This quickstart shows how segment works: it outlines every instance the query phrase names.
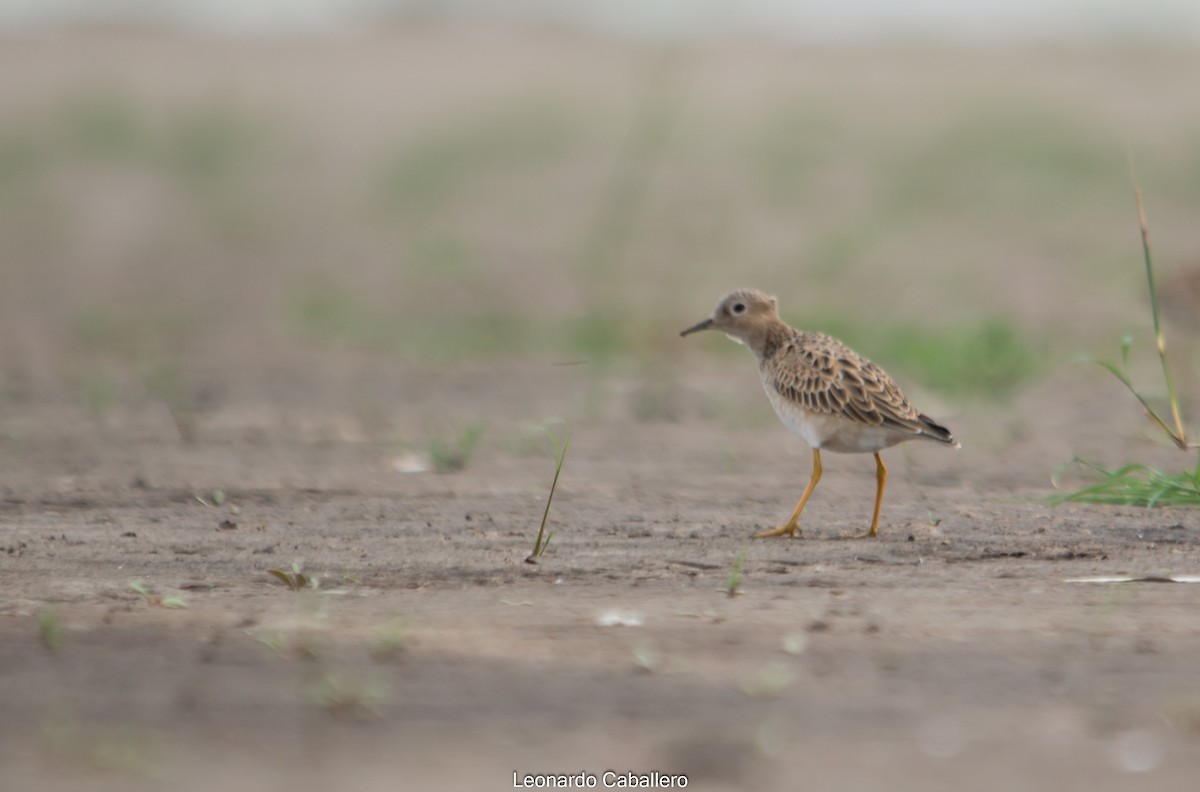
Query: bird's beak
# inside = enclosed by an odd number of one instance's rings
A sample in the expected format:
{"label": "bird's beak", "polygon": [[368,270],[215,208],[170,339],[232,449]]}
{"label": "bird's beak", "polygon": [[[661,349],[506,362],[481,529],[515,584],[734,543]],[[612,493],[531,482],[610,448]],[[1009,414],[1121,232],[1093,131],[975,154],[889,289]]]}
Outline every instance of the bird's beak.
{"label": "bird's beak", "polygon": [[680,332],[680,336],[686,336],[692,333],[708,329],[712,326],[714,320],[710,317],[705,319],[694,325]]}

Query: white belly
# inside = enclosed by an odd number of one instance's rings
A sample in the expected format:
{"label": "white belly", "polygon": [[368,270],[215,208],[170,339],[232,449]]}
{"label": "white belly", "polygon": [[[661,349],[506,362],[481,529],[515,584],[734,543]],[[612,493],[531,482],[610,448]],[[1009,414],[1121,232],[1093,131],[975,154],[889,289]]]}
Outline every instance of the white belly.
{"label": "white belly", "polygon": [[874,452],[887,448],[915,435],[880,426],[868,426],[848,418],[812,412],[780,396],[768,382],[764,382],[764,388],[776,413],[784,425],[794,433],[803,438],[810,447],[845,453],[857,453]]}

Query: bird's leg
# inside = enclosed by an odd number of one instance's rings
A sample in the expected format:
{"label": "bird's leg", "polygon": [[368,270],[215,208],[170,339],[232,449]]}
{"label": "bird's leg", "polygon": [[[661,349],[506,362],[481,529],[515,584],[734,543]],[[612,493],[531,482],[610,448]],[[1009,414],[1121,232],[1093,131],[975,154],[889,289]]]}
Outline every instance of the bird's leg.
{"label": "bird's leg", "polygon": [[873,538],[877,536],[879,519],[881,508],[883,494],[887,478],[887,469],[879,453],[874,454],[877,465],[876,477],[877,481],[877,489],[872,522],[870,528],[866,533],[854,535],[847,538]]}
{"label": "bird's leg", "polygon": [[799,530],[798,519],[822,474],[822,467],[818,448],[813,448],[812,472],[810,480],[788,522],[778,528],[754,534],[754,538],[766,538],[780,536],[796,536]]}
{"label": "bird's leg", "polygon": [[878,530],[878,525],[884,491],[887,479],[887,469],[879,452],[875,452],[874,456],[877,464],[876,479],[877,477],[877,490],[872,522],[867,535],[870,537],[876,537]]}

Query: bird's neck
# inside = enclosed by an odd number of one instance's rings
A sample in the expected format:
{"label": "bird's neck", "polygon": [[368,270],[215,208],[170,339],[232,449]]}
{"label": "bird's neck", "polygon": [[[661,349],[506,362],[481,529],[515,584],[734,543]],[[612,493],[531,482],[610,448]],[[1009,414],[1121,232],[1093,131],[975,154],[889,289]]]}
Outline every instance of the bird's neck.
{"label": "bird's neck", "polygon": [[795,335],[796,331],[782,321],[776,319],[760,327],[743,339],[744,343],[754,352],[760,361],[769,357]]}

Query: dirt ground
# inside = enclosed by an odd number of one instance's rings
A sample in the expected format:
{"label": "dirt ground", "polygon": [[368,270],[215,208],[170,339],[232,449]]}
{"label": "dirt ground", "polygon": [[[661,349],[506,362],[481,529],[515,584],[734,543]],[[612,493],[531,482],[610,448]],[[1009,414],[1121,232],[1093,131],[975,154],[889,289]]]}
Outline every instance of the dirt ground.
{"label": "dirt ground", "polygon": [[[1127,193],[1095,216],[1057,199],[1032,208],[996,189],[1016,214],[986,210],[948,230],[942,193],[922,221],[880,226],[865,266],[828,270],[821,281],[792,260],[793,247],[830,218],[789,209],[771,215],[742,197],[723,149],[683,145],[622,264],[656,281],[648,293],[611,274],[576,278],[562,263],[593,206],[577,199],[608,171],[601,143],[546,171],[526,194],[524,160],[487,183],[447,194],[467,205],[464,237],[489,267],[442,261],[415,276],[404,247],[366,220],[347,183],[376,155],[369,141],[418,128],[409,116],[545,87],[627,110],[641,66],[617,47],[549,33],[449,35],[320,44],[207,42],[33,34],[0,51],[0,120],[30,152],[51,135],[28,119],[91,80],[149,96],[157,110],[215,94],[259,108],[282,95],[288,130],[306,113],[343,151],[285,149],[286,178],[240,184],[227,172],[172,193],[153,137],[106,104],[77,137],[3,171],[0,306],[0,788],[7,790],[500,790],[542,773],[636,773],[686,774],[689,789],[844,790],[1192,789],[1200,772],[1200,636],[1196,584],[1072,582],[1085,576],[1200,574],[1200,518],[1195,511],[1047,505],[1053,472],[1076,453],[1114,466],[1133,460],[1175,469],[1195,462],[1157,444],[1130,396],[1099,370],[1066,364],[1079,337],[1108,350],[1143,312]],[[808,478],[809,451],[771,416],[748,355],[714,355],[724,339],[674,336],[710,309],[720,284],[779,290],[788,319],[825,300],[926,326],[939,314],[1001,311],[1034,339],[1069,339],[1007,400],[913,392],[916,404],[952,428],[964,449],[908,444],[885,454],[892,471],[878,540],[840,538],[867,527],[875,478],[871,457],[830,455],[797,540],[747,541],[786,517]],[[1097,118],[1124,117],[1148,140],[1180,145],[1195,104],[1176,100],[1195,55],[952,52],[900,58],[738,44],[695,60],[693,118],[756,118],[775,91],[908,119],[889,156],[925,138],[921,123],[987,84],[998,94],[1087,103]],[[637,326],[657,358],[592,365],[582,354],[476,355],[433,362],[338,335],[297,334],[278,318],[290,284],[324,267],[390,312],[425,310],[445,328],[488,301],[579,311],[598,282],[615,304],[666,309]],[[816,177],[813,210],[857,217],[877,171],[853,146]],[[554,467],[529,427],[560,416],[574,433],[550,520],[554,539],[538,564],[526,564]],[[479,448],[460,472],[399,472],[426,443],[423,430],[454,431],[485,425]],[[168,409],[173,393],[145,383],[161,354],[193,388],[194,440],[184,443]],[[1157,203],[1168,252],[1195,249],[1193,186]],[[117,319],[153,334],[155,308],[194,308],[176,348],[127,344]],[[296,564],[318,584],[295,593],[267,572]],[[230,229],[221,206],[259,207],[266,220]],[[295,187],[309,159],[329,173],[328,191]],[[715,237],[707,200],[744,213]],[[379,99],[381,72],[408,102]],[[414,68],[424,60],[439,64],[440,84]]]}
{"label": "dirt ground", "polygon": [[[1069,578],[1116,573],[1177,574],[1200,570],[1200,524],[1194,512],[1044,505],[1049,470],[1068,444],[1110,420],[1121,395],[1086,377],[1051,378],[1012,409],[1037,418],[1001,446],[986,448],[987,409],[948,417],[966,448],[902,447],[891,453],[892,479],[878,541],[839,538],[866,525],[873,483],[870,458],[830,455],[800,539],[746,542],[747,534],[785,517],[807,475],[806,449],[770,423],[734,431],[693,413],[696,395],[725,381],[697,375],[685,387],[683,420],[658,424],[612,419],[578,426],[552,515],[553,542],[538,565],[525,564],[551,471],[546,456],[513,456],[486,444],[465,471],[400,475],[389,468],[393,450],[365,440],[336,439],[339,416],[316,409],[294,414],[295,432],[272,433],[247,410],[207,415],[192,446],[181,444],[167,416],[150,410],[102,426],[64,405],[34,405],[10,425],[0,504],[1,763],[10,789],[302,788],[507,789],[517,773],[640,771],[688,775],[691,787],[709,789],[850,789],[1187,788],[1198,770],[1195,587],[1172,583],[1086,584]],[[578,374],[567,368],[517,366],[424,376],[429,398],[474,400],[471,385],[508,397],[493,413],[499,427],[523,399],[569,398]],[[320,590],[294,593],[266,573],[297,561],[320,580]],[[1134,415],[1107,447],[1150,455]],[[127,588],[135,579],[163,597],[184,597],[187,609],[161,608]],[[47,607],[56,614],[62,643],[47,649],[37,623]],[[727,596],[728,580],[740,549],[747,552],[739,594]],[[754,397],[751,363],[733,367]]]}

